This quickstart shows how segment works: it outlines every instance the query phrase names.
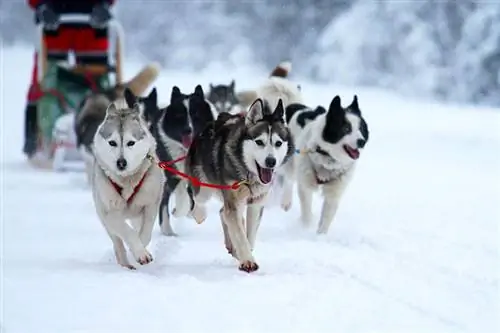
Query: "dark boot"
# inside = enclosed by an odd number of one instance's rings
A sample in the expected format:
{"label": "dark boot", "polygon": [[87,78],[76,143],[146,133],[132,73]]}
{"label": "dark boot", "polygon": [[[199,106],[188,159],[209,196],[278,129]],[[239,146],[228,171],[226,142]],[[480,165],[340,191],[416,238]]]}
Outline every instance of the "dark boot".
{"label": "dark boot", "polygon": [[37,147],[37,134],[38,130],[37,117],[37,107],[35,103],[31,104],[28,104],[25,110],[25,125],[24,136],[25,140],[24,144],[23,151],[28,157],[32,157],[36,153]]}

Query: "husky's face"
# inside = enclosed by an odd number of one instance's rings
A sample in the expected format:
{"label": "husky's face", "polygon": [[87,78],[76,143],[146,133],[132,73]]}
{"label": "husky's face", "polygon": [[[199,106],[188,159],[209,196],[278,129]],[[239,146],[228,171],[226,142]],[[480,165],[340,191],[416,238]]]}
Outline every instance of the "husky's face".
{"label": "husky's face", "polygon": [[149,95],[145,97],[136,96],[129,88],[125,88],[124,95],[127,105],[130,109],[134,108],[135,104],[138,104],[141,116],[143,117],[149,127],[153,122],[157,120],[159,115],[159,111],[157,101],[157,92],[156,88],[153,88]]}
{"label": "husky's face", "polygon": [[105,119],[98,129],[94,141],[94,145],[96,154],[106,165],[111,170],[115,173],[121,176],[127,176],[134,173],[146,157],[150,150],[154,148],[155,142],[148,130],[140,112],[138,103],[132,109],[117,109],[116,105],[113,103],[108,107]]}
{"label": "husky's face", "polygon": [[245,122],[247,129],[247,138],[243,144],[243,155],[247,168],[252,172],[257,175],[261,183],[265,185],[271,183],[275,170],[283,164],[293,153],[294,148],[290,133],[284,122],[284,109],[281,99],[273,113],[261,99],[257,99],[252,105],[246,115]]}
{"label": "husky's face", "polygon": [[189,95],[183,94],[178,87],[174,86],[172,90],[170,105],[164,111],[165,113],[161,124],[160,125],[165,135],[171,139],[180,143],[187,149],[190,145],[194,135],[200,132],[206,125],[210,121],[214,120],[213,113],[210,104],[206,102],[202,88],[199,84],[195,89],[194,93]]}
{"label": "husky's face", "polygon": [[208,95],[208,99],[215,107],[218,113],[225,112],[230,112],[232,107],[238,104],[238,101],[236,97],[235,88],[235,82],[233,79],[229,85],[219,84],[221,85],[215,85],[210,84],[210,90]]}
{"label": "husky's face", "polygon": [[314,142],[315,146],[310,147],[315,150],[314,159],[326,166],[336,161],[342,164],[346,165],[351,163],[358,159],[369,138],[369,133],[367,124],[361,114],[358,103],[357,96],[355,96],[351,104],[346,108],[342,108],[340,97],[336,96],[332,101],[326,114],[318,118],[318,126],[314,132]]}

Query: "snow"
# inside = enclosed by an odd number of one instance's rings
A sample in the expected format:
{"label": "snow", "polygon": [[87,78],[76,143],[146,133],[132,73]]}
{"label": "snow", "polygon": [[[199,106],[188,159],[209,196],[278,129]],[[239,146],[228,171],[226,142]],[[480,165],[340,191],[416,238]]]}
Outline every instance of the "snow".
{"label": "snow", "polygon": [[[337,92],[347,104],[356,92],[370,128],[371,137],[328,236],[319,237],[311,230],[301,230],[297,220],[299,213],[297,197],[290,212],[285,213],[276,207],[266,209],[254,252],[261,269],[252,275],[238,271],[237,264],[224,249],[217,202],[212,205],[208,220],[202,226],[186,219],[173,222],[179,237],[168,238],[161,235],[156,224],[150,249],[156,261],[135,271],[123,270],[114,261],[110,241],[96,216],[84,173],[52,173],[34,170],[28,166],[22,154],[23,111],[32,58],[31,51],[20,46],[1,50],[1,144],[2,297],[0,324],[6,333],[23,332],[306,332],[498,332],[499,263],[498,234],[500,187],[500,113],[498,109],[447,106],[404,98],[386,91],[322,85],[299,80],[308,104],[327,104]],[[247,67],[236,73],[227,73],[218,67],[192,74],[166,71],[156,83],[162,100],[167,101],[172,84],[191,92],[197,83],[224,82],[234,77],[240,89],[257,84],[267,74]],[[141,65],[131,62],[125,68],[130,77]],[[319,219],[320,200],[318,196],[316,214]]]}

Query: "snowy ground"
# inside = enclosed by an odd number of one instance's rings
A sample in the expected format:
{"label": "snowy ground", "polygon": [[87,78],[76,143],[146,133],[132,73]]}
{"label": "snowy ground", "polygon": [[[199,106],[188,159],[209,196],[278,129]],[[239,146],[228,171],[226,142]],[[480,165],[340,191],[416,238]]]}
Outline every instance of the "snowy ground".
{"label": "snowy ground", "polygon": [[[18,48],[3,50],[1,60],[1,104],[2,254],[1,327],[7,332],[216,332],[498,332],[499,263],[498,234],[500,187],[500,110],[467,108],[410,101],[383,91],[322,86],[300,81],[308,102],[314,105],[328,102],[337,92],[349,102],[356,92],[371,130],[371,138],[328,236],[321,237],[297,227],[298,204],[288,214],[274,208],[266,210],[254,253],[262,269],[251,275],[237,271],[237,263],[225,252],[215,203],[210,218],[200,227],[190,220],[175,221],[178,238],[161,237],[157,226],[150,247],[155,259],[152,264],[133,272],[122,269],[115,264],[109,240],[95,214],[89,190],[81,173],[53,174],[30,169],[21,153],[24,99],[32,60],[30,51]],[[224,82],[233,77],[219,68],[193,75],[167,71],[157,83],[164,102],[174,84],[191,91],[197,83]],[[243,70],[234,75],[240,88],[251,87],[266,75]],[[129,76],[137,69],[137,64],[126,68]]]}

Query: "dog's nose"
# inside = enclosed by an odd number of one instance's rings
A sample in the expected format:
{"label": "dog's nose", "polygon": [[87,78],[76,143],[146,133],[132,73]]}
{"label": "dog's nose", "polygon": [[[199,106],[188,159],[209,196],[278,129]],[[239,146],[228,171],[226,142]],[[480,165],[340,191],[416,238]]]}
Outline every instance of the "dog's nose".
{"label": "dog's nose", "polygon": [[366,140],[362,139],[358,139],[357,142],[358,149],[359,148],[364,148],[365,144],[366,144]]}
{"label": "dog's nose", "polygon": [[268,156],[265,160],[265,164],[267,168],[274,168],[276,165],[276,159],[274,157],[270,156]]}
{"label": "dog's nose", "polygon": [[189,127],[187,127],[182,130],[182,135],[191,135],[192,131],[193,130]]}
{"label": "dog's nose", "polygon": [[123,158],[119,158],[117,161],[117,166],[118,170],[123,171],[127,166],[127,161]]}

